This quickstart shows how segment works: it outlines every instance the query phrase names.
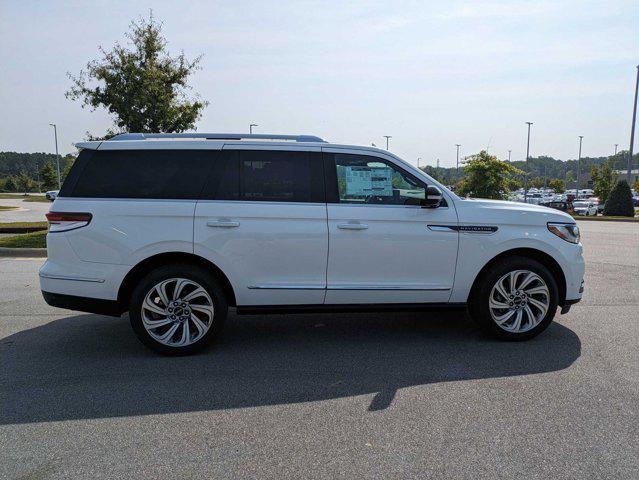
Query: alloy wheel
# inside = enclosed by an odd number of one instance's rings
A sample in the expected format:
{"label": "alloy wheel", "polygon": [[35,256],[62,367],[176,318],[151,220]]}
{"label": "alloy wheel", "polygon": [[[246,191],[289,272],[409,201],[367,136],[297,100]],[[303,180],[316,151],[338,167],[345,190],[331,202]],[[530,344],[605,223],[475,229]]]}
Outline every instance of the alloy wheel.
{"label": "alloy wheel", "polygon": [[504,275],[496,282],[491,291],[489,299],[489,308],[492,319],[503,330],[514,333],[522,333],[530,330],[537,326],[544,318],[549,309],[550,301],[549,289],[545,281],[537,274],[528,270],[515,270]]}
{"label": "alloy wheel", "polygon": [[141,314],[144,327],[150,336],[159,343],[172,347],[182,347],[193,344],[203,337],[213,324],[214,314],[214,308],[211,296],[201,285],[192,280],[181,278],[170,278],[157,284],[147,293],[142,304]]}

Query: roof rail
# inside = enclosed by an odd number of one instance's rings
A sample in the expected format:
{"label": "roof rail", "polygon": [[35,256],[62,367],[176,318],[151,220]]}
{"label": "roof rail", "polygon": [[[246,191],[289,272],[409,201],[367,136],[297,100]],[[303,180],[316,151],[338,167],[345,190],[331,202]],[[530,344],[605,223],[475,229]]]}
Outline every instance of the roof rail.
{"label": "roof rail", "polygon": [[265,134],[237,134],[215,133],[123,133],[110,138],[109,141],[133,140],[158,139],[195,139],[218,140],[283,140],[301,142],[319,142],[326,143],[326,141],[319,137],[310,135],[287,135]]}

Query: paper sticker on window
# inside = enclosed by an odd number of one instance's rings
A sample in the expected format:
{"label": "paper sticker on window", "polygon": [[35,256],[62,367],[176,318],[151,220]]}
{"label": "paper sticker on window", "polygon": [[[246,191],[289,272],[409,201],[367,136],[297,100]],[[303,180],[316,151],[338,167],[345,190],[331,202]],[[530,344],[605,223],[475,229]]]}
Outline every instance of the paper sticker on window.
{"label": "paper sticker on window", "polygon": [[389,197],[393,195],[392,186],[392,169],[388,167],[377,167],[354,166],[345,168],[346,192],[346,196],[387,196]]}

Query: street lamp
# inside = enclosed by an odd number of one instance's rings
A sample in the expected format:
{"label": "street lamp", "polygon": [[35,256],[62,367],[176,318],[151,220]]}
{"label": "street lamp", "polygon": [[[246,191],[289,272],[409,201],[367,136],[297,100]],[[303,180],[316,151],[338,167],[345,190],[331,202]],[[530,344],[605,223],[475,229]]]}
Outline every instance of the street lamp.
{"label": "street lamp", "polygon": [[260,125],[257,124],[250,124],[249,128],[250,130],[250,134],[252,134],[253,133],[252,129],[254,129],[252,128]]}
{"label": "street lamp", "polygon": [[457,177],[459,174],[459,149],[461,145],[462,144],[455,144],[456,148],[456,169]]}
{"label": "street lamp", "polygon": [[417,160],[417,166],[419,170],[420,167],[420,163],[421,157],[418,157]]}
{"label": "street lamp", "polygon": [[393,137],[392,136],[386,135],[382,136],[385,138],[386,138],[386,150],[389,150],[389,139]]}
{"label": "street lamp", "polygon": [[582,144],[583,136],[579,136],[579,150],[578,161],[577,172],[576,197],[578,200],[579,196],[580,174],[580,164],[582,148]]}
{"label": "street lamp", "polygon": [[57,128],[56,124],[50,123],[49,125],[53,127],[54,129],[55,146],[56,156],[57,172],[59,189],[61,189],[61,181],[60,170],[59,155],[58,151],[57,132]]}
{"label": "street lamp", "polygon": [[524,203],[527,203],[528,182],[529,166],[529,156],[530,136],[530,132],[531,126],[534,122],[525,122],[528,126],[527,140],[526,159],[526,170],[524,180],[525,183],[524,188]]}
{"label": "street lamp", "polygon": [[637,65],[637,76],[634,99],[633,112],[632,122],[631,127],[631,133],[630,142],[627,165],[627,181],[630,186],[632,183],[632,163],[634,140],[634,134],[636,126],[637,106],[639,87],[639,65]]}
{"label": "street lamp", "polygon": [[512,150],[508,150],[508,161],[510,164],[511,160],[511,154]]}

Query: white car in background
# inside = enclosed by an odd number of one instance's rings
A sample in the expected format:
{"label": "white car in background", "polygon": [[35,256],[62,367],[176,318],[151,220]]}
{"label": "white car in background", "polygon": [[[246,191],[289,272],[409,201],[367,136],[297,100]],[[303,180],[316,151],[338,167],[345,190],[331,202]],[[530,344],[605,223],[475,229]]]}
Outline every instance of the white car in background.
{"label": "white car in background", "polygon": [[577,200],[572,203],[574,213],[577,215],[586,216],[596,216],[598,211],[597,204],[593,202],[586,200]]}
{"label": "white car in background", "polygon": [[59,190],[50,190],[52,191],[47,191],[45,194],[45,198],[48,200],[53,202],[57,197],[58,193],[59,195]]}
{"label": "white car in background", "polygon": [[195,133],[191,134],[122,134],[109,140],[77,144],[81,151],[47,217],[50,227],[47,237],[48,258],[39,273],[44,299],[52,306],[118,316],[127,310],[134,333],[147,346],[164,354],[185,354],[201,349],[219,336],[230,306],[240,313],[411,310],[466,308],[482,329],[503,340],[527,340],[547,329],[559,307],[563,313],[582,298],[584,266],[578,225],[570,215],[550,208],[495,200],[463,199],[420,170],[387,151],[369,147],[331,144],[312,136]]}

